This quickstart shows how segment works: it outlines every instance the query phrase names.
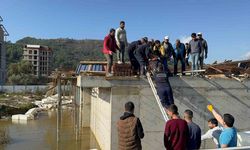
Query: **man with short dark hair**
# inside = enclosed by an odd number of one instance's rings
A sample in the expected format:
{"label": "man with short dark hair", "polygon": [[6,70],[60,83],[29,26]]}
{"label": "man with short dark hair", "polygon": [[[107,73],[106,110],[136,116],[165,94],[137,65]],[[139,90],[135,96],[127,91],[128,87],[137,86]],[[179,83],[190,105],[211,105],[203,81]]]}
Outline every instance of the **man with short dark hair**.
{"label": "man with short dark hair", "polygon": [[208,125],[209,129],[205,134],[201,136],[201,140],[211,139],[212,138],[218,149],[219,147],[219,138],[222,131],[222,130],[218,125],[218,121],[214,118],[212,118],[208,120]]}
{"label": "man with short dark hair", "polygon": [[172,104],[174,104],[174,101],[172,89],[171,85],[169,81],[167,72],[164,71],[164,67],[162,63],[159,59],[151,59],[153,60],[149,61],[149,70],[152,74],[154,81],[156,85],[157,94],[158,94],[160,100],[163,107],[166,108]]}
{"label": "man with short dark hair", "polygon": [[190,54],[192,63],[192,71],[197,70],[198,70],[198,68],[199,64],[198,66],[199,57],[201,50],[201,45],[199,40],[197,39],[196,34],[197,33],[192,33],[191,35],[192,39],[189,43]]}
{"label": "man with short dark hair", "polygon": [[146,77],[146,67],[148,59],[148,57],[146,53],[148,53],[148,52],[150,48],[150,44],[149,46],[147,37],[145,37],[141,39],[141,43],[143,43],[137,47],[134,52],[135,57],[138,62],[140,66],[140,77]]}
{"label": "man with short dark hair", "polygon": [[117,123],[118,130],[119,150],[141,150],[142,148],[141,144],[141,140],[144,136],[143,128],[139,118],[135,117],[134,113],[134,109],[135,107],[133,103],[133,102],[130,101],[125,104],[125,111],[123,115],[124,116],[121,116],[119,121]]}
{"label": "man with short dark hair", "polygon": [[116,42],[119,48],[119,51],[117,53],[118,64],[125,63],[124,56],[125,50],[127,46],[128,45],[126,32],[125,27],[125,23],[124,21],[120,21],[120,27],[116,29],[116,33],[115,36]]}
{"label": "man with short dark hair", "polygon": [[182,44],[178,38],[176,41],[176,42],[173,47],[174,51],[174,56],[175,54],[174,61],[174,75],[177,75],[178,66],[178,62],[180,59],[181,63],[181,67],[182,65],[181,72],[183,76],[185,74],[183,73],[185,70],[185,46],[183,43]]}
{"label": "man with short dark hair", "polygon": [[139,67],[140,66],[139,63],[135,57],[134,52],[138,47],[140,44],[141,46],[141,40],[137,40],[139,41],[135,41],[131,42],[127,48],[129,59],[131,64],[131,68],[133,73],[133,75],[137,76],[138,75]]}
{"label": "man with short dark hair", "polygon": [[166,149],[169,150],[185,150],[187,146],[189,137],[189,131],[187,123],[185,120],[180,119],[177,106],[173,104],[167,108],[167,113],[168,115],[171,119],[166,122],[165,130],[164,135],[164,144]]}
{"label": "man with short dark hair", "polygon": [[223,117],[218,113],[214,110],[213,105],[208,105],[207,108],[214,116],[217,119],[219,123],[223,125],[223,129],[221,134],[220,135],[219,140],[219,144],[220,148],[235,147],[237,146],[237,132],[234,126],[234,117],[230,114],[224,114]]}
{"label": "man with short dark hair", "polygon": [[192,121],[193,116],[193,112],[190,110],[188,109],[184,111],[184,118],[186,121],[188,125],[189,131],[189,139],[187,149],[190,150],[195,150],[200,148],[201,142],[201,130],[199,126]]}
{"label": "man with short dark hair", "polygon": [[207,41],[202,37],[202,33],[200,32],[198,33],[197,34],[199,42],[200,40],[201,46],[201,50],[199,58],[200,57],[199,59],[200,63],[200,69],[203,69],[204,59],[208,58],[207,57],[208,49]]}
{"label": "man with short dark hair", "polygon": [[115,34],[115,29],[111,28],[109,33],[105,38],[104,40],[103,47],[102,51],[105,56],[107,60],[107,65],[106,76],[109,77],[113,76],[113,74],[111,73],[113,62],[113,53],[115,53],[117,48],[118,49],[119,49],[117,45],[116,46],[115,36],[114,38]]}

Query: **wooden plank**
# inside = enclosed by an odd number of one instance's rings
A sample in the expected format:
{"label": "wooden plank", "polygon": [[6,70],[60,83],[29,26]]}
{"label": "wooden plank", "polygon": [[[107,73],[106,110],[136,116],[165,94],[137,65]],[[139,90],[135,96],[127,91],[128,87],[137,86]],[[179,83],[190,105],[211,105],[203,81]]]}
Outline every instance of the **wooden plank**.
{"label": "wooden plank", "polygon": [[92,76],[105,76],[106,74],[106,72],[90,71],[82,71],[81,73],[80,71],[81,75]]}
{"label": "wooden plank", "polygon": [[106,77],[106,80],[140,80],[140,77],[128,76],[114,76],[110,77]]}
{"label": "wooden plank", "polygon": [[219,69],[216,68],[212,66],[208,66],[208,68],[210,68],[214,70],[224,74],[224,72]]}
{"label": "wooden plank", "polygon": [[182,73],[192,73],[203,72],[207,71],[204,69],[200,70],[193,70],[185,71]]}
{"label": "wooden plank", "polygon": [[91,64],[95,64],[106,65],[108,63],[105,61],[80,61],[80,64],[87,64],[87,65]]}

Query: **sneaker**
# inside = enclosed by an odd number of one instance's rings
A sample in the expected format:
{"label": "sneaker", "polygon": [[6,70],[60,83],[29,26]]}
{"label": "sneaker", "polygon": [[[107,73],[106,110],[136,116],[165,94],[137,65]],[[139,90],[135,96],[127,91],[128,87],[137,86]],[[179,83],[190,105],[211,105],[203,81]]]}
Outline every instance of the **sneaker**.
{"label": "sneaker", "polygon": [[122,62],[120,61],[116,62],[119,64],[122,64]]}
{"label": "sneaker", "polygon": [[106,77],[112,77],[114,75],[112,73],[108,73],[107,72]]}

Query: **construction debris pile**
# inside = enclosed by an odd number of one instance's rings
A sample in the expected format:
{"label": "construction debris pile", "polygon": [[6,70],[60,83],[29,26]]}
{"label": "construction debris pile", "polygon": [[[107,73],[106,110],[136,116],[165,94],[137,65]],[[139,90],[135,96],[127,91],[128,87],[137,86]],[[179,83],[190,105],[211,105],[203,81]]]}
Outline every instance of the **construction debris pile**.
{"label": "construction debris pile", "polygon": [[250,60],[246,60],[244,61],[226,62],[217,64],[209,65],[206,66],[205,74],[209,77],[222,77],[233,78],[237,80],[242,81],[250,77]]}

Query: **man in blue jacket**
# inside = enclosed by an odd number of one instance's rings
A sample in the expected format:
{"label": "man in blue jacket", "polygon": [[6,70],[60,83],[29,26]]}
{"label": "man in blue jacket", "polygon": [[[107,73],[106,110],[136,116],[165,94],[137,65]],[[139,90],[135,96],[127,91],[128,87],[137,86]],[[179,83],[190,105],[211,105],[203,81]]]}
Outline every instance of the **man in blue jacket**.
{"label": "man in blue jacket", "polygon": [[174,61],[174,75],[178,74],[177,73],[178,65],[178,61],[180,60],[182,65],[182,69],[181,72],[184,76],[184,73],[183,73],[185,70],[185,45],[183,43],[182,44],[178,38],[176,41],[176,42],[173,47],[174,51],[174,56],[175,54]]}

